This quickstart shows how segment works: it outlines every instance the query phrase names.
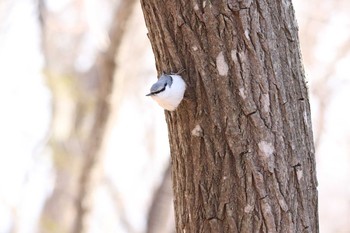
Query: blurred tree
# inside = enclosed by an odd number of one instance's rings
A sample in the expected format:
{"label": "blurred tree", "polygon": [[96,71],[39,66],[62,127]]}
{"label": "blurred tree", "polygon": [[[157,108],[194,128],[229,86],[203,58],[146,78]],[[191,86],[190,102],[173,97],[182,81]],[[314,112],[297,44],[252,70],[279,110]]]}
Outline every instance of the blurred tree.
{"label": "blurred tree", "polygon": [[52,194],[45,203],[41,219],[41,227],[40,232],[60,233],[69,232],[79,233],[86,232],[87,218],[90,208],[92,191],[96,177],[99,173],[99,165],[101,154],[101,147],[110,110],[109,98],[112,91],[114,73],[116,65],[114,60],[125,30],[125,24],[131,14],[135,1],[125,0],[119,1],[112,18],[109,31],[108,46],[99,52],[95,52],[96,56],[90,68],[86,71],[79,70],[78,60],[81,59],[83,44],[86,40],[88,26],[83,12],[84,2],[77,0],[72,1],[62,10],[58,12],[52,12],[45,4],[45,0],[39,1],[40,20],[42,28],[42,45],[45,58],[45,70],[48,84],[52,91],[53,117],[51,129],[50,146],[52,150],[55,170],[55,184]]}
{"label": "blurred tree", "polygon": [[152,202],[149,211],[148,216],[147,233],[170,233],[175,232],[175,228],[172,201],[173,203],[173,196],[171,190],[171,164],[169,163],[163,176],[162,181],[155,193],[154,193]]}
{"label": "blurred tree", "polygon": [[185,100],[175,112],[166,112],[171,147],[176,224],[177,232],[318,232],[317,196],[314,149],[310,116],[309,102],[299,48],[298,30],[291,1],[190,1],[167,1],[164,5],[155,0],[145,1],[141,2],[158,71],[174,72],[185,66],[184,78],[188,84]]}

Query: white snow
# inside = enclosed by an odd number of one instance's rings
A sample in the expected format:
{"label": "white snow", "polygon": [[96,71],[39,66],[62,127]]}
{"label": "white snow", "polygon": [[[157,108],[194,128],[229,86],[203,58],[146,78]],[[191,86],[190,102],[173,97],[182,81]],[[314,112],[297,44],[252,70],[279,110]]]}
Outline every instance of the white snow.
{"label": "white snow", "polygon": [[235,50],[231,50],[231,58],[236,64],[237,60],[237,51]]}
{"label": "white snow", "polygon": [[228,73],[228,64],[226,63],[224,55],[222,51],[218,54],[218,55],[216,59],[216,64],[219,74],[219,75],[224,76],[226,76]]}
{"label": "white snow", "polygon": [[262,106],[263,108],[261,109],[265,112],[269,112],[270,108],[270,102],[269,95],[267,94],[263,94],[261,97],[261,101],[263,106]]}
{"label": "white snow", "polygon": [[240,96],[244,99],[246,99],[246,92],[245,88],[241,87],[240,89],[239,87],[239,92]]}
{"label": "white snow", "polygon": [[263,156],[267,158],[271,156],[274,152],[274,148],[272,144],[273,143],[265,142],[267,141],[262,141],[258,143],[259,150],[261,151]]}
{"label": "white snow", "polygon": [[198,123],[193,130],[191,132],[192,135],[198,137],[202,136],[203,135],[203,131],[200,125]]}
{"label": "white snow", "polygon": [[303,176],[303,171],[302,170],[298,170],[296,171],[297,177],[297,179],[300,180]]}
{"label": "white snow", "polygon": [[250,40],[249,33],[250,35],[249,30],[245,30],[245,32],[244,33],[247,39]]}
{"label": "white snow", "polygon": [[245,206],[244,211],[246,213],[250,213],[254,210],[254,206],[249,204]]}

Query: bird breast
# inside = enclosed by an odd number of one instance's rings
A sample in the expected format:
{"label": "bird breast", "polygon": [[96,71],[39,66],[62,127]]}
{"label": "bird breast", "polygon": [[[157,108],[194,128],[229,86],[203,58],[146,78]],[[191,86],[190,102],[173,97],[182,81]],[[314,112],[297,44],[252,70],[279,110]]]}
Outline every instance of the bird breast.
{"label": "bird breast", "polygon": [[166,90],[151,97],[159,104],[159,105],[165,109],[170,111],[174,111],[178,106],[182,100],[183,98],[186,87],[186,85],[182,78],[178,75],[171,75],[172,79],[173,77],[173,82],[171,86],[166,86]]}

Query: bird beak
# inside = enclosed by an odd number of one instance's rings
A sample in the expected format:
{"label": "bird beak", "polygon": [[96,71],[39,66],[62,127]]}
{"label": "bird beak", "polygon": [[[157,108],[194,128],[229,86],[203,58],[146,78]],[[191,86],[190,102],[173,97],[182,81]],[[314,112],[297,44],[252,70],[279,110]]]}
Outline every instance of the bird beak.
{"label": "bird beak", "polygon": [[154,94],[150,93],[145,96],[150,96]]}

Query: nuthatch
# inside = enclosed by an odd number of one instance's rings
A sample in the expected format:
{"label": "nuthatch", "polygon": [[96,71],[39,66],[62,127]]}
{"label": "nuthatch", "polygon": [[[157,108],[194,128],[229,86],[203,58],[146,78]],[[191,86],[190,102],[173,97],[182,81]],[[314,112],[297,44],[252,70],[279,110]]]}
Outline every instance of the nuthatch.
{"label": "nuthatch", "polygon": [[152,85],[151,90],[150,88],[150,93],[145,96],[151,96],[160,106],[169,111],[174,111],[178,106],[184,97],[184,93],[186,89],[186,84],[178,72],[177,74],[162,74],[156,83]]}

